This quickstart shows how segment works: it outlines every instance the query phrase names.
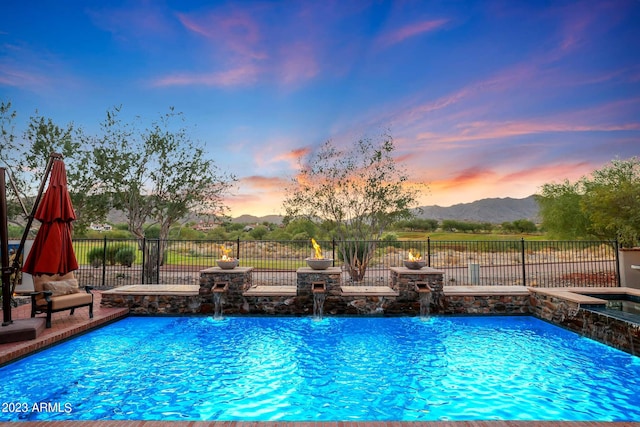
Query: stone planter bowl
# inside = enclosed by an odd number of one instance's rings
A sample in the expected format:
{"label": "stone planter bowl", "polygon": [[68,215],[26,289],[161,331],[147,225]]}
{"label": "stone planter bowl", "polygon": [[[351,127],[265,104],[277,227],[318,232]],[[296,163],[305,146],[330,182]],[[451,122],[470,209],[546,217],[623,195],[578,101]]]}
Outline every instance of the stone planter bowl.
{"label": "stone planter bowl", "polygon": [[233,269],[238,266],[238,260],[236,259],[231,259],[229,260],[216,260],[217,265],[222,269],[226,270]]}
{"label": "stone planter bowl", "polygon": [[325,259],[307,258],[306,261],[308,266],[314,270],[325,270],[330,267],[333,263],[333,259]]}
{"label": "stone planter bowl", "polygon": [[417,261],[404,260],[403,262],[405,267],[412,270],[416,270],[420,269],[426,265],[426,261],[424,260],[415,260]]}

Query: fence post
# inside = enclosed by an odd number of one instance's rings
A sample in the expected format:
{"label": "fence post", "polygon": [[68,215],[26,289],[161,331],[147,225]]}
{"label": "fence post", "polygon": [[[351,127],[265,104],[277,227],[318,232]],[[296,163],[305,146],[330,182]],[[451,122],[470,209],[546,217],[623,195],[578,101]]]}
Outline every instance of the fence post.
{"label": "fence post", "polygon": [[333,238],[332,241],[332,251],[333,267],[335,267],[336,253],[335,254],[336,249],[336,245],[335,238]]}
{"label": "fence post", "polygon": [[237,241],[237,248],[236,259],[240,260],[240,239],[238,236]]}
{"label": "fence post", "polygon": [[431,267],[431,251],[430,240],[430,236],[428,236],[427,241],[427,266],[430,267]]}
{"label": "fence post", "polygon": [[161,251],[160,239],[157,239],[156,252],[157,250],[156,263],[156,274],[154,280],[156,284],[160,284],[160,274],[161,258],[163,255]]}
{"label": "fence post", "polygon": [[101,285],[103,289],[106,285],[106,262],[107,242],[107,236],[104,236],[103,241],[103,248],[102,269],[102,276]]}
{"label": "fence post", "polygon": [[523,237],[521,239],[521,247],[522,267],[522,276],[523,286],[526,286],[526,271],[525,250],[525,241]]}
{"label": "fence post", "polygon": [[619,246],[617,238],[613,241],[614,245],[615,256],[616,274],[616,278],[618,287],[621,287],[620,267],[619,252]]}
{"label": "fence post", "polygon": [[145,284],[145,276],[146,256],[146,237],[143,237],[142,242],[142,258],[141,279],[141,284]]}

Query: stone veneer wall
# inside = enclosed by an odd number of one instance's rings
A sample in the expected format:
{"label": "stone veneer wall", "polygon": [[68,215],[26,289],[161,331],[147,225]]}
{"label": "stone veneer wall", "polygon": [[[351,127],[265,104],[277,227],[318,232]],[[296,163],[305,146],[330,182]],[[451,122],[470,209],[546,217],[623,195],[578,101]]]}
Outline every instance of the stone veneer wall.
{"label": "stone veneer wall", "polygon": [[401,314],[414,315],[419,314],[420,308],[419,295],[415,287],[417,282],[426,282],[432,290],[432,296],[430,305],[432,314],[438,314],[443,313],[444,309],[443,280],[444,272],[427,267],[417,270],[411,270],[404,267],[390,267],[391,275],[391,288],[398,291],[399,295],[395,301],[389,305],[386,312],[390,314]]}
{"label": "stone veneer wall", "polygon": [[122,307],[128,307],[131,314],[195,314],[200,313],[202,298],[197,295],[186,295],[164,294],[147,295],[133,294],[116,294],[102,293],[101,307],[109,308]]}
{"label": "stone veneer wall", "polygon": [[530,314],[530,299],[529,295],[447,295],[444,299],[444,305],[443,314],[472,314],[501,315]]}
{"label": "stone veneer wall", "polygon": [[200,271],[200,287],[199,292],[201,299],[200,313],[207,314],[214,312],[213,293],[212,289],[215,287],[216,283],[228,283],[228,290],[222,294],[221,300],[225,314],[237,314],[245,312],[246,301],[241,293],[252,286],[252,273],[253,267],[238,267],[228,270],[223,270],[218,267],[214,267]]}
{"label": "stone veneer wall", "polygon": [[640,355],[640,325],[611,317],[605,314],[581,308],[578,303],[540,293],[533,292],[530,299],[532,314],[542,319],[566,328],[574,332],[634,355]]}

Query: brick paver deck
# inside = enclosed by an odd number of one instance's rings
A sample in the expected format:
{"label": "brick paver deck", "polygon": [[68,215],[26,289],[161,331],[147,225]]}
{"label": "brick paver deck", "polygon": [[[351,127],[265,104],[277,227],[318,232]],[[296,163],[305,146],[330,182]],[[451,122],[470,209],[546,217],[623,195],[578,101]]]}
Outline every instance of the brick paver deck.
{"label": "brick paver deck", "polygon": [[[94,318],[89,320],[88,308],[84,307],[76,309],[74,315],[70,315],[69,311],[53,313],[52,318],[52,327],[45,329],[35,340],[24,341],[4,344],[0,344],[0,365],[4,364],[73,336],[127,315],[128,308],[104,308],[100,306],[102,292],[94,291]],[[31,304],[26,304],[12,309],[12,320],[30,318]],[[39,313],[39,317],[44,315]]]}

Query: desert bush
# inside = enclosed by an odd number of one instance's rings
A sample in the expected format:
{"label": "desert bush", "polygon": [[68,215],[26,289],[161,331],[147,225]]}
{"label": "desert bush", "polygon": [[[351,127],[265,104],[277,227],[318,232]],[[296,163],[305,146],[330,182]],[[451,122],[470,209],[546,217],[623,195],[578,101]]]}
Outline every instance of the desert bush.
{"label": "desert bush", "polygon": [[135,262],[136,258],[136,249],[132,247],[123,247],[118,250],[115,255],[115,262],[116,262],[124,266],[130,267]]}
{"label": "desert bush", "polygon": [[104,250],[102,247],[95,247],[91,249],[90,249],[87,254],[87,259],[91,266],[95,268],[99,267],[103,264],[103,260]]}

